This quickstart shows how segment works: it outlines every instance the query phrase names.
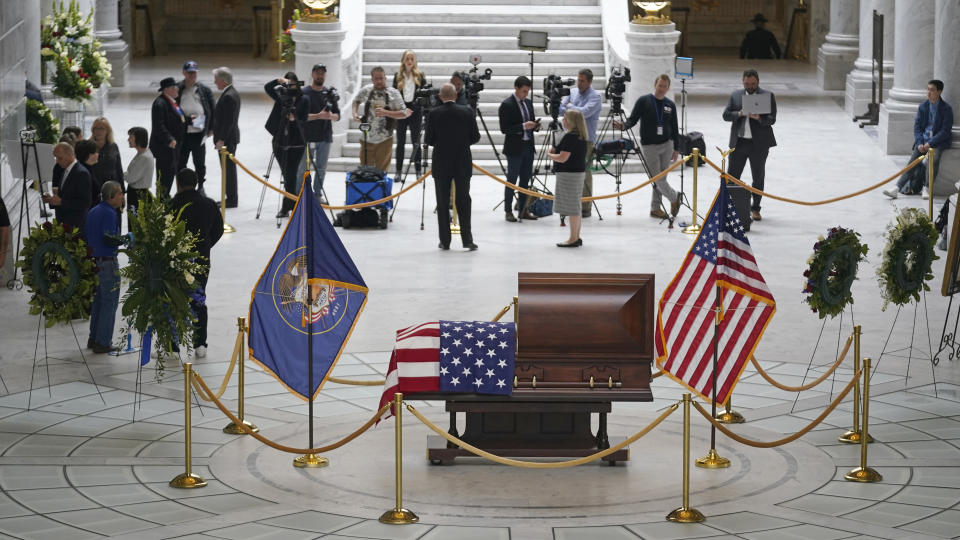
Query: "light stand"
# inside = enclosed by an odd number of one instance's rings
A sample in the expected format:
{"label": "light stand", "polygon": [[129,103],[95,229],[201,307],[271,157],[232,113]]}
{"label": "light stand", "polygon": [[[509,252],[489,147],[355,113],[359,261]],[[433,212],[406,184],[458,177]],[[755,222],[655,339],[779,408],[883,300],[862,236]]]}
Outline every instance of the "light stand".
{"label": "light stand", "polygon": [[530,51],[530,80],[534,81],[534,52],[545,52],[548,47],[549,38],[547,32],[521,30],[518,35],[518,49]]}
{"label": "light stand", "polygon": [[[685,88],[685,83],[687,79],[692,79],[694,75],[693,62],[693,58],[687,57],[677,57],[675,60],[675,77],[681,79],[680,106],[681,111],[679,128],[681,138],[685,137],[687,128],[687,114],[686,110],[688,94]],[[678,192],[678,199],[681,205],[693,210],[686,196],[684,188],[686,163],[680,167],[680,188]],[[690,149],[684,148],[688,154]]]}

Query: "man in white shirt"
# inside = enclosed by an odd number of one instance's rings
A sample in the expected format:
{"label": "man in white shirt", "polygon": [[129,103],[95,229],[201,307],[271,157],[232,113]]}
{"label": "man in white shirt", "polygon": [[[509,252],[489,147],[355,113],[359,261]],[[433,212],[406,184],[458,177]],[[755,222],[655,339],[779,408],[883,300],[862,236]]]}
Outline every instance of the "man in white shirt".
{"label": "man in white shirt", "polygon": [[198,63],[189,59],[183,66],[183,72],[184,78],[178,84],[178,90],[177,103],[183,112],[187,125],[185,134],[179,156],[178,170],[187,166],[189,156],[193,154],[193,164],[198,177],[198,191],[202,192],[205,179],[205,138],[212,134],[212,116],[215,104],[211,89],[198,81]]}

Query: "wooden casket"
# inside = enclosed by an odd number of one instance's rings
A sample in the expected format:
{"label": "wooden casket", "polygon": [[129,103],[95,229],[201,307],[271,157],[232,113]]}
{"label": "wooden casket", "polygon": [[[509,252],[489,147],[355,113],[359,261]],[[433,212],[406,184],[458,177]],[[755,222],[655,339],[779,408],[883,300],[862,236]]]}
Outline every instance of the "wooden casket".
{"label": "wooden casket", "polygon": [[[653,401],[650,385],[654,348],[654,276],[650,274],[520,273],[518,277],[517,332],[514,389],[511,396],[449,395],[416,396],[421,399],[443,399],[450,416],[450,433],[477,447],[501,456],[522,457],[583,457],[611,447],[605,421],[614,401]],[[435,464],[450,463],[457,457],[473,455],[439,437],[428,437],[428,458]],[[602,458],[612,464],[629,459],[628,449],[623,449]],[[463,434],[458,432],[457,413],[464,413],[466,422]],[[598,414],[596,434],[591,429],[591,417]]]}

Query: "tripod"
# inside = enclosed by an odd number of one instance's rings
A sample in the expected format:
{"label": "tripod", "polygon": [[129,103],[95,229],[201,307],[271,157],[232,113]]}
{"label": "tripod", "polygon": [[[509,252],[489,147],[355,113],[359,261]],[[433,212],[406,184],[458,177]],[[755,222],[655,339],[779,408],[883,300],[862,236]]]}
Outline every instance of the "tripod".
{"label": "tripod", "polygon": [[[613,132],[615,128],[614,123],[620,124],[619,138],[625,138],[630,141],[632,148],[619,151],[613,155],[613,172],[599,161],[603,170],[614,177],[617,193],[619,193],[622,180],[622,175],[626,161],[630,155],[635,154],[639,159],[645,173],[649,178],[653,178],[636,137],[631,129],[624,129],[626,121],[626,116],[622,106],[622,97],[613,97],[607,117],[604,121],[598,133],[598,141],[603,141],[605,134]],[[675,217],[666,209],[661,195],[660,202],[661,211],[667,216],[668,228],[673,228]],[[617,215],[622,215],[622,203],[618,195],[617,200]],[[652,184],[653,189],[659,193],[658,185]],[[599,159],[599,151],[595,153]]]}
{"label": "tripod", "polygon": [[477,100],[479,96],[470,96],[470,105],[479,119],[484,132],[494,153],[503,174],[506,175],[506,168],[503,163],[499,152],[490,133],[481,111],[478,106]]}
{"label": "tripod", "polygon": [[[25,221],[29,229],[30,224],[28,180],[27,178],[30,148],[32,148],[34,161],[37,167],[37,186],[42,192],[42,177],[36,144],[36,132],[32,130],[20,130],[20,144],[23,179],[21,190],[16,251],[14,253],[14,260],[19,255],[23,233],[23,225]],[[18,277],[19,266],[14,265],[14,275],[7,283],[7,288],[19,290],[23,289],[23,282]],[[38,203],[40,217],[44,215],[43,203],[41,199]]]}
{"label": "tripod", "polygon": [[[413,148],[420,148],[418,169],[423,172],[428,171],[428,146],[425,140],[425,131],[429,121],[429,117],[432,107],[431,102],[421,103],[422,119],[422,125],[416,137],[412,142]],[[409,172],[410,167],[415,163],[412,155],[403,173],[401,178],[397,179],[401,183],[401,191],[405,185],[405,180]],[[424,181],[423,186],[421,204],[421,217],[420,230],[424,230],[424,211],[426,183]],[[394,200],[394,205],[390,214],[389,221],[393,222],[393,216],[397,210],[400,198],[399,196]],[[366,132],[364,132],[364,138],[366,138]],[[366,152],[366,143],[364,147]],[[366,161],[366,155],[363,160]],[[417,155],[415,151],[413,155]]]}

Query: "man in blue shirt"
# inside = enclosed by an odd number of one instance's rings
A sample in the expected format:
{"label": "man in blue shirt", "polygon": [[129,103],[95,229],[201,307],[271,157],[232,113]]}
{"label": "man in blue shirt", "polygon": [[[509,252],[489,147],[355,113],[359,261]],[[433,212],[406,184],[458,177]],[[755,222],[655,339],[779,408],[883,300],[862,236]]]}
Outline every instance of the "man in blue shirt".
{"label": "man in blue shirt", "polygon": [[[597,134],[597,128],[602,107],[602,100],[599,92],[592,88],[593,72],[585,68],[578,72],[576,89],[571,89],[571,93],[563,98],[559,111],[561,116],[569,109],[580,111],[584,117],[590,137],[587,142],[586,159],[587,164],[584,183],[583,196],[588,197],[592,195],[592,175],[590,170]],[[582,202],[582,217],[591,217],[592,202]]]}
{"label": "man in blue shirt", "polygon": [[86,238],[95,259],[98,271],[98,285],[95,291],[91,312],[88,346],[94,353],[101,354],[117,350],[111,344],[120,291],[119,290],[120,280],[117,256],[117,248],[122,242],[120,238],[119,216],[116,210],[124,206],[124,194],[118,182],[108,181],[101,188],[102,201],[88,213],[86,223]]}
{"label": "man in blue shirt", "polygon": [[[927,100],[919,105],[914,125],[914,144],[910,162],[925,154],[932,148],[934,149],[933,174],[936,176],[940,159],[944,150],[950,148],[952,141],[953,112],[951,106],[941,99],[944,83],[939,80],[929,80],[927,87]],[[928,183],[927,163],[925,162],[903,174],[898,180],[896,190],[884,190],[884,194],[891,198],[897,198],[898,194],[917,195]]]}

